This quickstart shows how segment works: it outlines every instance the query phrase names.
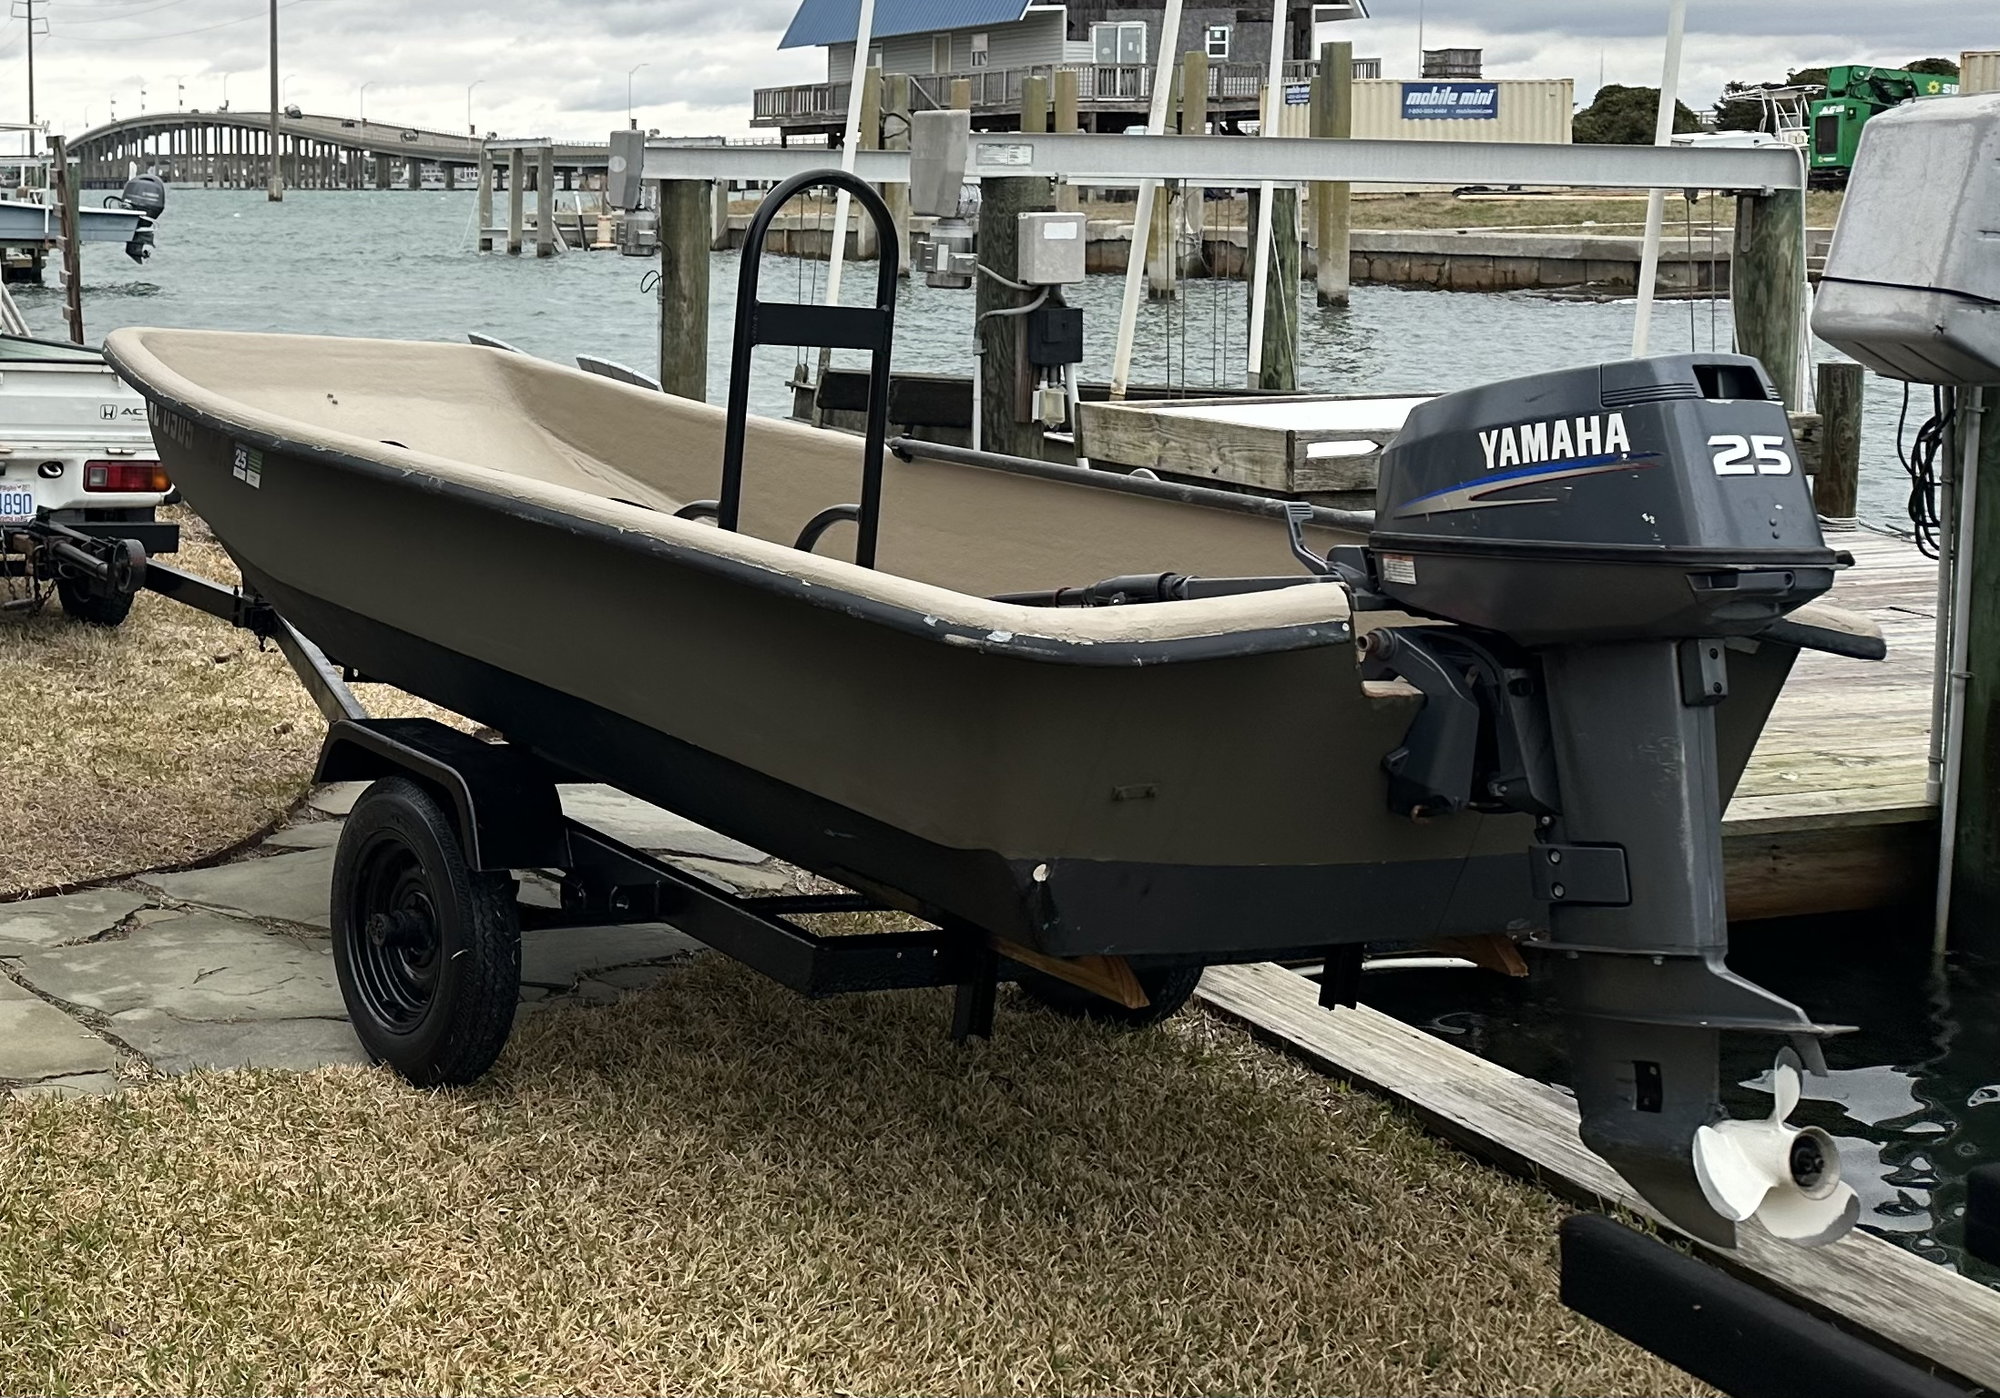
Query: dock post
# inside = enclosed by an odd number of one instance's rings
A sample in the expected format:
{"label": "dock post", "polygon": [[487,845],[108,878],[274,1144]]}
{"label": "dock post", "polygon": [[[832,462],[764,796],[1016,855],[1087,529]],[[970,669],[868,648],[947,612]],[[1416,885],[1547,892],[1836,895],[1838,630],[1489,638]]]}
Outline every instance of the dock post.
{"label": "dock post", "polygon": [[[1350,299],[1350,271],[1351,185],[1344,181],[1323,181],[1312,184],[1316,296],[1319,306],[1346,306]],[[1352,43],[1331,41],[1321,46],[1320,70],[1312,86],[1311,134],[1316,137],[1343,139],[1352,137]]]}
{"label": "dock post", "polygon": [[[979,444],[984,450],[1039,459],[1043,458],[1042,432],[1027,417],[1028,364],[1023,350],[1024,318],[1020,316],[988,316],[987,312],[1018,309],[1032,299],[988,277],[977,278],[975,298],[976,332],[982,352],[974,369],[980,376]],[[1053,208],[1053,186],[1049,179],[1013,177],[983,180],[977,234],[980,263],[1012,279],[1018,271],[1018,214]]]}
{"label": "dock post", "polygon": [[1020,113],[1021,131],[1025,134],[1040,134],[1049,131],[1049,80],[1038,73],[1030,73],[1021,78]]}
{"label": "dock post", "polygon": [[658,231],[660,254],[659,380],[666,393],[706,402],[708,329],[710,294],[710,250],[714,186],[705,180],[669,180],[660,182]]}
{"label": "dock post", "polygon": [[[1292,185],[1280,185],[1274,188],[1268,213],[1274,230],[1269,276],[1265,289],[1265,310],[1261,340],[1261,364],[1257,388],[1288,392],[1296,390],[1298,307],[1301,283],[1298,192]],[[1258,191],[1251,191],[1251,249],[1262,235],[1261,220],[1267,216]]]}
{"label": "dock post", "polygon": [[1760,359],[1788,408],[1803,408],[1801,371],[1805,286],[1803,255],[1804,196],[1802,190],[1780,190],[1739,196],[1731,265],[1731,295],[1738,351]]}
{"label": "dock post", "polygon": [[[1072,68],[1059,68],[1052,77],[1052,129],[1060,135],[1079,132],[1080,81],[1078,72]],[[1056,191],[1057,209],[1066,212],[1077,212],[1081,206],[1079,188],[1066,179],[1058,183]]]}
{"label": "dock post", "polygon": [[731,184],[728,179],[714,181],[712,188],[711,207],[710,250],[723,251],[730,247]]}
{"label": "dock post", "polygon": [[950,85],[949,107],[954,110],[972,110],[972,97],[971,82],[969,78],[953,78]]}
{"label": "dock post", "polygon": [[[911,76],[907,74],[895,74],[886,77],[883,99],[883,143],[887,149],[906,151],[910,148],[912,94]],[[911,209],[909,187],[904,181],[884,184],[883,193],[895,230],[900,276],[910,276],[910,235]]]}
{"label": "dock post", "polygon": [[508,197],[508,220],[506,236],[506,253],[517,256],[521,253],[523,244],[525,179],[525,157],[521,148],[515,147],[508,151],[507,189]]}
{"label": "dock post", "polygon": [[[1153,202],[1150,222],[1145,229],[1137,228],[1135,215],[1134,237],[1145,239],[1147,292],[1149,300],[1173,300],[1181,296],[1177,230],[1185,211],[1179,181],[1163,181]],[[1175,110],[1180,96],[1181,72],[1180,68],[1169,68],[1172,83],[1163,130],[1171,130],[1175,120]]]}
{"label": "dock post", "polygon": [[[1174,240],[1174,273],[1177,281],[1183,280],[1199,268],[1205,259],[1202,241],[1204,219],[1205,193],[1202,187],[1181,184],[1168,202],[1168,225]],[[1208,98],[1211,68],[1207,53],[1199,49],[1183,54],[1179,89],[1181,102],[1179,134],[1200,136],[1206,134],[1208,123]]]}
{"label": "dock post", "polygon": [[[540,147],[538,154],[536,184],[537,190],[537,222],[536,255],[539,259],[555,256],[557,234],[555,201],[554,150],[552,143]],[[413,161],[413,174],[418,167]],[[414,179],[411,187],[419,187]]]}
{"label": "dock post", "polygon": [[[857,138],[857,150],[877,150],[881,148],[884,83],[883,72],[879,65],[871,65],[865,71]],[[857,211],[854,217],[854,230],[852,236],[852,256],[855,261],[873,260],[879,256],[876,230],[872,219]],[[836,230],[843,239],[849,236],[846,229]]]}
{"label": "dock post", "polygon": [[1815,402],[1822,420],[1820,464],[1814,483],[1815,510],[1824,524],[1851,528],[1857,515],[1858,475],[1860,464],[1864,370],[1860,364],[1844,362],[1821,362],[1817,367]]}
{"label": "dock post", "polygon": [[478,219],[480,223],[480,252],[492,252],[494,248],[494,158],[483,142],[480,146],[480,193],[478,197]]}
{"label": "dock post", "polygon": [[1955,759],[1958,773],[1955,813],[1946,802],[1953,843],[1949,884],[1949,948],[1989,955],[2000,953],[2000,783],[1994,776],[2000,769],[2000,390],[1959,388],[1958,419],[1948,443],[1955,478],[1964,474],[1967,437],[1977,433],[1977,460],[1972,469],[1976,482],[1970,528],[1960,535],[1970,546],[1971,581],[1965,595],[1965,688],[1961,701],[1963,729]]}

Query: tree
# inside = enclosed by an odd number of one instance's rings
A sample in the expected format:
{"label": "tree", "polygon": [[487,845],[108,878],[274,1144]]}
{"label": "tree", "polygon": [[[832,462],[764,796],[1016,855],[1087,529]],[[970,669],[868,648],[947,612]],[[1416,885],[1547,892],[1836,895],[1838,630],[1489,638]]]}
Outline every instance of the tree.
{"label": "tree", "polygon": [[[1590,107],[1576,116],[1573,126],[1573,140],[1578,143],[1647,145],[1654,142],[1660,92],[1654,88],[1614,85],[1601,87]],[[1677,101],[1673,129],[1676,134],[1701,130],[1700,121],[1694,112],[1683,103]]]}
{"label": "tree", "polygon": [[1915,60],[1905,65],[1905,70],[1914,73],[1935,75],[1958,79],[1961,75],[1959,63],[1948,58],[1933,57]]}

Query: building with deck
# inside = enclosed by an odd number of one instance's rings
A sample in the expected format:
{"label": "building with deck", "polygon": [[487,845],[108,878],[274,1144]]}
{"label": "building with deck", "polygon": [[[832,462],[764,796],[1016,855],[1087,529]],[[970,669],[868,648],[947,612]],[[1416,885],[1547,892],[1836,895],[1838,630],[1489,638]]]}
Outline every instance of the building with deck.
{"label": "building with deck", "polygon": [[[1034,3],[1030,0],[878,0],[866,66],[911,76],[913,108],[951,107],[955,82],[966,83],[975,128],[1017,129],[1022,79],[1070,68],[1078,74],[1078,120],[1083,131],[1114,132],[1145,123],[1163,35],[1164,0],[1070,0],[1066,3]],[[835,136],[843,129],[849,78],[855,62],[857,8],[853,0],[802,0],[780,48],[821,47],[827,51],[824,82],[755,90],[752,126],[779,130],[781,136]],[[1271,8],[1192,0],[1183,7],[1174,53],[1206,52],[1209,62],[1208,114],[1218,132],[1256,119],[1270,55]],[[1308,75],[1316,22],[1368,17],[1365,0],[1292,4],[1286,39],[1287,78],[1302,80]]]}

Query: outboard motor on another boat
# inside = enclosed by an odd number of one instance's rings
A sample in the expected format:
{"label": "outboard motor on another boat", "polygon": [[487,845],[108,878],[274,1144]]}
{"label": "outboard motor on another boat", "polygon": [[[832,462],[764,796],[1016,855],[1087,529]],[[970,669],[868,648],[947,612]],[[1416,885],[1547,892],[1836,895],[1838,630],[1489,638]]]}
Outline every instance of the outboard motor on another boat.
{"label": "outboard motor on another boat", "polygon": [[133,261],[144,263],[156,241],[152,226],[164,213],[167,197],[167,185],[159,177],[150,173],[141,173],[129,179],[117,197],[120,204],[143,215],[145,219],[125,246],[126,253]]}
{"label": "outboard motor on another boat", "polygon": [[[1365,639],[1370,670],[1415,683],[1428,698],[1403,747],[1389,757],[1391,805],[1414,818],[1471,808],[1525,812],[1537,820],[1530,862],[1570,1036],[1583,1139],[1677,1225],[1725,1246],[1748,1217],[1797,1242],[1828,1242],[1854,1223],[1859,1206],[1825,1134],[1786,1126],[1802,1066],[1824,1073],[1819,1040],[1835,1029],[1726,969],[1716,709],[1729,695],[1729,653],[1826,589],[1844,560],[1824,545],[1782,402],[1755,359],[1699,354],[1616,363],[1505,382],[1442,397],[1419,407],[1382,458],[1367,589],[1398,609],[1459,624],[1377,630]],[[1726,1121],[1717,1090],[1722,1031],[1768,1032],[1785,1042],[1772,1076],[1779,1114],[1760,1122]]]}

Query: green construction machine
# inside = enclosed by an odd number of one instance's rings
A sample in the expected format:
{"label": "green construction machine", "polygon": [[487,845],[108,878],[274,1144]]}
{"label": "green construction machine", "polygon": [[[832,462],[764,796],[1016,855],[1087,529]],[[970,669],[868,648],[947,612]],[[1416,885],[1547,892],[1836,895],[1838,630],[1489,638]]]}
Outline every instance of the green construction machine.
{"label": "green construction machine", "polygon": [[1847,181],[1865,123],[1878,114],[1912,100],[1956,94],[1960,90],[1955,79],[1937,74],[1855,65],[1829,68],[1825,96],[1812,103],[1810,110],[1810,182],[1819,186],[1843,186]]}

